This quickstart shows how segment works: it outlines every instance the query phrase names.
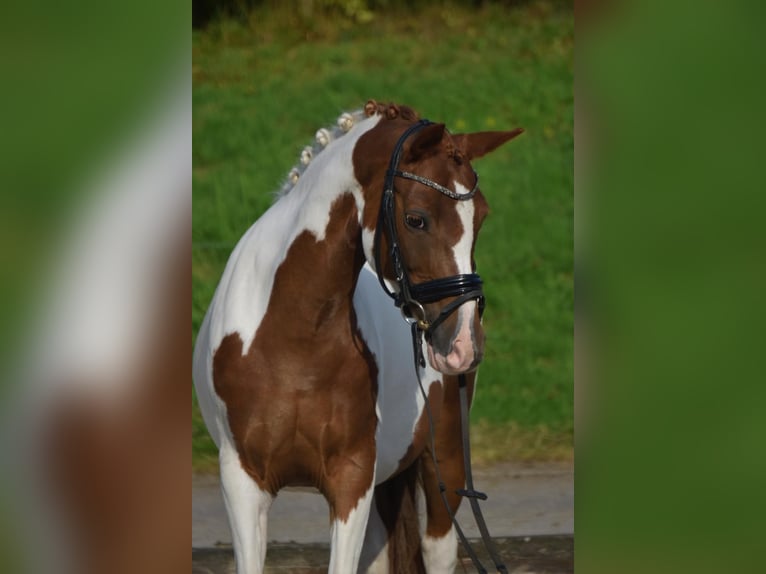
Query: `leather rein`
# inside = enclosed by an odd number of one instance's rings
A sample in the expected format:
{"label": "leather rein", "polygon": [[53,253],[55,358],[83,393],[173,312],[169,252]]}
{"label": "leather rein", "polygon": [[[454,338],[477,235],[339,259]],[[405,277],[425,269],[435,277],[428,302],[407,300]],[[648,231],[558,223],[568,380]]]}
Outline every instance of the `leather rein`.
{"label": "leather rein", "polygon": [[[458,194],[429,179],[398,169],[405,140],[433,122],[424,119],[412,125],[401,135],[394,148],[386,174],[373,247],[377,275],[384,292],[392,298],[411,328],[416,374],[429,423],[430,449],[440,495],[462,545],[479,573],[483,574],[487,572],[465,536],[446,497],[446,486],[441,478],[435,448],[434,423],[429,401],[421,380],[420,369],[426,365],[422,350],[422,338],[429,340],[434,330],[466,301],[474,300],[478,301],[479,313],[483,314],[485,303],[481,278],[475,273],[456,275],[416,284],[410,281],[399,245],[396,223],[394,192],[394,178],[400,177],[412,180],[434,189],[456,201],[472,200],[478,189],[478,174],[474,188],[467,194]],[[487,500],[487,495],[474,489],[471,467],[467,386],[465,374],[458,375],[464,469],[466,478],[466,488],[457,490],[456,494],[469,499],[470,505],[484,544],[498,573],[507,574],[507,568],[499,558],[477,500]],[[384,231],[388,234],[389,251],[399,292],[395,293],[388,288],[383,277],[381,257],[381,236]],[[423,304],[436,302],[449,297],[455,297],[432,322],[427,319]]]}

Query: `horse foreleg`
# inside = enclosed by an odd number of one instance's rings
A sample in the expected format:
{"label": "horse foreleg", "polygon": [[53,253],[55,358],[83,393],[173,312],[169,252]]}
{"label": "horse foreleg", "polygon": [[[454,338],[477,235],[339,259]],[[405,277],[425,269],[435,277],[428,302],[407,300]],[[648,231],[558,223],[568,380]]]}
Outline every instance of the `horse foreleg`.
{"label": "horse foreleg", "polygon": [[[458,543],[456,534],[438,487],[438,483],[430,450],[426,450],[422,456],[423,487],[425,496],[427,521],[425,533],[422,540],[422,551],[427,574],[451,574],[456,567]],[[460,501],[460,496],[455,493],[456,489],[464,488],[465,476],[462,464],[462,452],[448,453],[448,458],[439,457],[439,471],[446,488],[445,494],[452,512],[456,514]]]}
{"label": "horse foreleg", "polygon": [[366,530],[360,562],[358,570],[359,574],[389,574],[390,567],[389,567],[388,544],[389,533],[377,509],[375,497],[373,497]]}
{"label": "horse foreleg", "polygon": [[331,544],[331,554],[328,574],[347,574],[356,572],[359,564],[366,528],[374,493],[374,474],[373,465],[370,465],[369,472],[364,472],[361,468],[354,467],[347,472],[335,476],[335,486],[325,494],[330,504],[332,517]]}
{"label": "horse foreleg", "polygon": [[238,574],[259,574],[263,572],[266,553],[267,521],[269,511],[273,498],[269,493],[259,488],[256,482],[242,468],[238,454],[233,446],[223,444],[219,454],[222,489],[233,538],[233,542]]}
{"label": "horse foreleg", "polygon": [[428,574],[432,574],[453,573],[456,567],[457,561],[458,540],[453,526],[451,526],[447,533],[440,537],[432,537],[427,534],[423,537],[422,544],[423,554],[425,567]]}
{"label": "horse foreleg", "polygon": [[[437,574],[452,573],[457,563],[458,539],[438,487],[438,482],[430,447],[421,454],[423,483],[426,504],[427,522],[426,531],[422,541],[422,546],[425,566],[428,574]],[[445,495],[453,514],[457,512],[462,498],[455,491],[465,487],[465,470],[463,464],[463,454],[457,377],[444,377],[444,399],[438,423],[435,429],[435,445],[438,458],[440,476],[446,487]],[[472,398],[475,379],[473,374],[468,376],[468,396]]]}

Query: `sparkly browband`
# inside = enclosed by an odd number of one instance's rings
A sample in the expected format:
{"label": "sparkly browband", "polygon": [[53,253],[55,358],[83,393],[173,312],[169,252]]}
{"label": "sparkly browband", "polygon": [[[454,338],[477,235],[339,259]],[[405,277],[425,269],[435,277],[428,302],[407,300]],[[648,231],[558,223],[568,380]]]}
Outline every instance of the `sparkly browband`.
{"label": "sparkly browband", "polygon": [[459,194],[433,181],[409,172],[399,171],[393,171],[393,175],[404,178],[409,179],[428,186],[455,200],[461,201],[471,199],[475,194],[478,189],[479,180],[478,179],[478,175],[474,170],[475,180],[475,184],[473,188],[469,193],[463,194]]}

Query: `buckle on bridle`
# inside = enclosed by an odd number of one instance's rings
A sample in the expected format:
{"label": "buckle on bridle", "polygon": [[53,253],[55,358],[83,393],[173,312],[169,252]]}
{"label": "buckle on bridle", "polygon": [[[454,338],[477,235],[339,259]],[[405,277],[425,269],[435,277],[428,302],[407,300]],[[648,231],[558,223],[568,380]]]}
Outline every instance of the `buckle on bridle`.
{"label": "buckle on bridle", "polygon": [[426,331],[430,328],[430,324],[427,319],[425,310],[419,302],[414,300],[410,300],[402,303],[400,310],[404,320],[410,324],[417,324],[419,330]]}

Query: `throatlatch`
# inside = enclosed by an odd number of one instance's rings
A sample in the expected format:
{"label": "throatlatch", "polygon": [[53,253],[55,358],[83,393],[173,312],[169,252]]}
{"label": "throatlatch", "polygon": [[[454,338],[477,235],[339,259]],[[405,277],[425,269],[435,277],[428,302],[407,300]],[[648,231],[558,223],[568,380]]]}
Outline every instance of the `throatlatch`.
{"label": "throatlatch", "polygon": [[[426,178],[398,170],[404,143],[410,136],[433,122],[421,120],[408,128],[399,138],[392,154],[386,175],[374,240],[374,256],[378,279],[385,293],[391,297],[411,326],[416,375],[428,418],[431,453],[440,495],[462,545],[479,573],[483,574],[487,572],[465,536],[446,498],[446,486],[442,480],[435,451],[434,425],[429,401],[421,380],[420,369],[426,366],[422,351],[423,335],[428,340],[435,329],[465,302],[476,299],[481,315],[485,305],[481,278],[475,273],[461,274],[413,285],[409,279],[399,246],[396,228],[394,193],[394,177],[401,177],[412,180],[432,188],[452,199],[459,201],[471,199],[478,189],[478,174],[473,188],[468,194],[458,194]],[[465,374],[458,377],[461,418],[461,431],[466,482],[465,488],[456,490],[457,494],[468,499],[483,541],[498,573],[507,574],[507,569],[498,556],[481,511],[478,500],[487,500],[487,495],[474,489],[471,467],[467,386]],[[388,236],[389,249],[399,293],[393,293],[385,283],[380,255],[381,235],[385,229]],[[423,304],[436,302],[449,297],[457,297],[443,308],[437,318],[429,322],[426,316]]]}

